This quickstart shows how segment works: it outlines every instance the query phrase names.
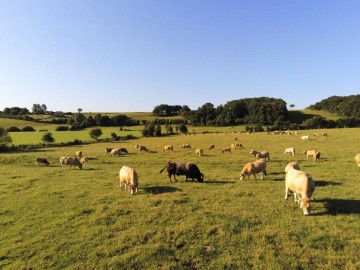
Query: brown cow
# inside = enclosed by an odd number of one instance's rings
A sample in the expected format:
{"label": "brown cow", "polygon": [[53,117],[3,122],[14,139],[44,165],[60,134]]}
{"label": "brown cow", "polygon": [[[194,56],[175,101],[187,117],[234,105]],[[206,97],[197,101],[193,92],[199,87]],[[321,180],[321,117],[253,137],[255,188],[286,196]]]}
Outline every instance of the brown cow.
{"label": "brown cow", "polygon": [[256,180],[256,174],[261,173],[262,173],[261,179],[263,179],[264,176],[266,176],[266,160],[261,159],[253,162],[249,162],[245,164],[240,174],[240,180],[243,180],[247,175],[249,180],[250,175],[253,174]]}
{"label": "brown cow", "polygon": [[80,168],[78,169],[82,169],[83,164],[87,163],[86,162],[86,160],[84,159],[79,160],[78,158],[74,156],[75,157],[66,157],[64,156],[60,158],[60,164],[62,168],[63,171],[64,167],[63,165],[70,165],[70,170],[72,166],[73,168],[74,166],[74,170],[77,165]]}

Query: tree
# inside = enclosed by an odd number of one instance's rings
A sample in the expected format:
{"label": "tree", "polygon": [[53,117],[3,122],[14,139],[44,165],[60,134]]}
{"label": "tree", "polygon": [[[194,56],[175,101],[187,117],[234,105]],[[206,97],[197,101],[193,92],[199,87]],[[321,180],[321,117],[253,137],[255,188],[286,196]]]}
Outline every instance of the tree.
{"label": "tree", "polygon": [[91,130],[90,129],[89,135],[90,133],[90,137],[96,140],[103,134],[101,129],[99,128],[95,128]]}
{"label": "tree", "polygon": [[290,104],[289,106],[290,108],[294,108],[296,106],[294,104]]}
{"label": "tree", "polygon": [[55,139],[53,137],[51,132],[48,132],[44,134],[42,138],[42,141],[46,143],[51,143],[55,142]]}
{"label": "tree", "polygon": [[184,124],[180,124],[178,127],[179,132],[186,134],[188,133],[188,129],[187,128]]}
{"label": "tree", "polygon": [[45,113],[47,110],[47,106],[45,104],[39,105],[41,104],[33,104],[32,111],[33,114],[45,114]]}
{"label": "tree", "polygon": [[0,127],[0,146],[3,146],[7,145],[7,144],[12,142],[12,138],[9,136],[7,132],[4,128]]}

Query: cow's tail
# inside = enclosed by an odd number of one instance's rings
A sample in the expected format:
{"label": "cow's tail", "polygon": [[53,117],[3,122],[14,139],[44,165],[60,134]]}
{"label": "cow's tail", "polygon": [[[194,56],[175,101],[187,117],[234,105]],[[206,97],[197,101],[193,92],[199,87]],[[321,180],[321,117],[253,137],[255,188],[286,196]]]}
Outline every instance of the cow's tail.
{"label": "cow's tail", "polygon": [[160,170],[160,174],[161,173],[163,172],[166,167],[167,169],[168,164],[166,164],[164,168]]}

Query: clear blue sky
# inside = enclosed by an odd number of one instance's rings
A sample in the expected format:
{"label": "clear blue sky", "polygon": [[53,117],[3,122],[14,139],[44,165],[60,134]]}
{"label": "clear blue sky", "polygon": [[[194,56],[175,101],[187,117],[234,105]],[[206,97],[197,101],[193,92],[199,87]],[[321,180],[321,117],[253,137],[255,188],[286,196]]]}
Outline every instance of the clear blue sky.
{"label": "clear blue sky", "polygon": [[0,0],[0,111],[7,107],[25,107],[31,110],[33,104],[46,104],[49,110],[75,111],[80,107],[85,112],[150,112],[159,104],[178,105],[187,105],[194,110],[208,102],[216,107],[234,99],[265,96],[284,99],[288,105],[293,104],[299,110],[333,95],[345,96],[360,93],[360,1],[304,0],[238,0],[234,1],[186,0]]}

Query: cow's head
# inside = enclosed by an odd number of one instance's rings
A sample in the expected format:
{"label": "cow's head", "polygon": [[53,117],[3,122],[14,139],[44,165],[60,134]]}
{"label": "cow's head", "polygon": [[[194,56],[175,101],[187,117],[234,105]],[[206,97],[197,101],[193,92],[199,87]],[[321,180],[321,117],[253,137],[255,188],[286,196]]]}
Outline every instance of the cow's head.
{"label": "cow's head", "polygon": [[303,211],[304,216],[305,215],[309,215],[310,213],[310,199],[308,198],[301,198],[300,202],[300,206]]}
{"label": "cow's head", "polygon": [[199,177],[196,179],[200,182],[203,182],[204,180],[204,174],[202,173],[200,173],[200,177]]}

